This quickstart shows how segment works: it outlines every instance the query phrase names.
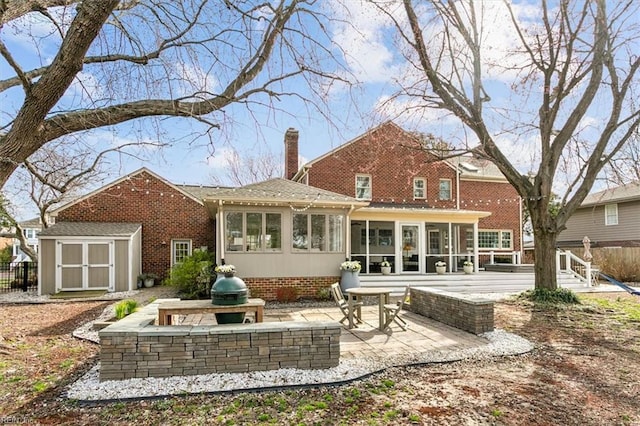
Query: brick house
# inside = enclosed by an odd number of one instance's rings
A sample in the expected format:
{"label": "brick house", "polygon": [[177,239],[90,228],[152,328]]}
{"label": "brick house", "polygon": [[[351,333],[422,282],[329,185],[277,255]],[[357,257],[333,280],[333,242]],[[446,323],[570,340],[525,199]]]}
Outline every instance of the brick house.
{"label": "brick house", "polygon": [[348,142],[294,171],[292,158],[297,156],[297,132],[291,129],[285,137],[286,174],[289,178],[319,188],[329,189],[370,203],[368,207],[355,211],[350,215],[351,231],[351,257],[361,260],[367,272],[379,272],[379,264],[383,259],[393,264],[395,273],[417,273],[434,272],[434,263],[439,260],[446,262],[450,270],[458,270],[464,260],[474,261],[476,269],[489,260],[488,253],[511,255],[521,252],[521,200],[514,188],[510,185],[494,164],[471,156],[462,156],[442,160],[423,148],[420,140],[391,122],[387,122]]}
{"label": "brick house", "polygon": [[446,261],[449,272],[460,270],[463,260],[470,260],[479,268],[484,253],[491,251],[510,253],[521,251],[520,201],[513,189],[492,164],[470,157],[441,160],[424,150],[417,139],[392,123],[386,123],[298,168],[298,132],[290,128],[285,134],[285,179],[274,179],[237,188],[174,185],[144,167],[53,212],[56,224],[40,234],[41,292],[50,293],[64,289],[104,288],[119,291],[135,288],[135,278],[141,271],[166,276],[170,267],[199,247],[214,251],[218,263],[234,264],[254,296],[273,299],[278,288],[295,286],[300,296],[316,296],[318,290],[339,279],[339,264],[346,258],[361,260],[363,267],[362,274],[379,274],[382,260],[391,262],[395,276],[433,272],[436,260]]}

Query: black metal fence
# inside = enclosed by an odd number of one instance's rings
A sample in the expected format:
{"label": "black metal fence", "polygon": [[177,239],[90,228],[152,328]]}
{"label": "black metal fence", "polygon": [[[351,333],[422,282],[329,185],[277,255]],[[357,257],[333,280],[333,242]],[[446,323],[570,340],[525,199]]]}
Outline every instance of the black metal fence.
{"label": "black metal fence", "polygon": [[36,262],[23,262],[13,263],[0,263],[0,293],[24,291],[37,291],[38,283],[38,271]]}

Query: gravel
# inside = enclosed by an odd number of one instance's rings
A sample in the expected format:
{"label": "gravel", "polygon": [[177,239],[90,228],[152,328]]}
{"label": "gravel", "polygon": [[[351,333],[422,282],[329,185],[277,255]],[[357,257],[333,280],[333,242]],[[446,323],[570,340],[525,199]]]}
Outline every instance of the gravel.
{"label": "gravel", "polygon": [[[83,376],[67,388],[66,396],[71,399],[89,402],[157,397],[189,393],[211,393],[300,386],[327,385],[346,382],[358,379],[391,367],[465,360],[482,360],[500,356],[519,355],[533,350],[533,344],[526,339],[502,330],[497,329],[492,332],[481,334],[490,343],[474,348],[431,351],[399,356],[366,356],[356,359],[341,360],[338,366],[329,369],[313,370],[287,369],[242,373],[228,373],[160,378],[142,378],[114,381],[99,382],[99,363],[92,368]],[[108,320],[114,316],[114,304],[107,307],[95,320],[81,326],[72,333],[75,337],[99,343],[98,333],[93,328],[93,322]],[[32,293],[12,293],[0,295],[0,302],[9,303],[32,303],[53,302],[46,296],[38,296]],[[139,291],[121,293],[112,293],[100,298],[101,300],[129,298],[139,296]],[[508,294],[482,294],[483,298],[498,300],[505,298]],[[271,304],[271,308],[301,307],[300,302],[294,305],[278,304]],[[322,303],[308,303],[309,306],[322,306]]]}

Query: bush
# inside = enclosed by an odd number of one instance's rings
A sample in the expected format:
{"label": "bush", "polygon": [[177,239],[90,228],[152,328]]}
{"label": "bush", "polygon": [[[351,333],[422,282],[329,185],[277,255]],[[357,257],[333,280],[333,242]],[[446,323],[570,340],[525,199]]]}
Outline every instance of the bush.
{"label": "bush", "polygon": [[214,263],[212,254],[206,251],[197,250],[190,256],[184,259],[182,263],[173,266],[170,271],[169,276],[165,281],[165,284],[176,287],[183,298],[190,299],[205,299],[210,297],[212,274]]}
{"label": "bush", "polygon": [[128,299],[120,302],[116,304],[115,309],[115,317],[119,320],[132,313],[136,310],[137,306],[137,301],[132,299]]}
{"label": "bush", "polygon": [[1,250],[0,251],[0,262],[5,263],[10,263],[12,260],[12,253],[13,251],[12,246],[7,246]]}
{"label": "bush", "polygon": [[276,289],[276,300],[279,302],[295,302],[298,298],[298,292],[297,288],[293,287],[281,287]]}
{"label": "bush", "polygon": [[536,288],[536,289],[523,292],[519,297],[537,303],[562,304],[581,304],[576,294],[572,291],[568,289],[560,288],[553,290],[542,288]]}

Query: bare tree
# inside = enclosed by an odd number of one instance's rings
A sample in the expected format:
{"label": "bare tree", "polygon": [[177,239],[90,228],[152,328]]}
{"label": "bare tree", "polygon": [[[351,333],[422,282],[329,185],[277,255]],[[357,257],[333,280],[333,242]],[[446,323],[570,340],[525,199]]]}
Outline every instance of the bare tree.
{"label": "bare tree", "polygon": [[[519,193],[530,214],[535,241],[535,288],[557,289],[555,252],[558,233],[564,229],[567,220],[585,198],[602,169],[637,131],[640,119],[640,111],[632,105],[638,94],[640,58],[638,54],[640,1],[630,0],[614,2],[599,0],[581,2],[561,1],[550,4],[543,0],[538,5],[503,3],[471,0],[416,2],[409,0],[395,2],[370,0],[392,20],[402,52],[410,70],[406,79],[399,79],[402,86],[394,100],[410,100],[423,109],[437,108],[451,113],[478,138],[478,146],[472,150],[475,155],[493,161]],[[500,143],[507,135],[524,150],[530,140],[534,141],[537,166],[532,177],[526,172],[520,171]],[[513,95],[511,102],[494,103],[491,99],[500,96],[500,89]],[[549,209],[553,191],[559,194],[560,209]],[[489,38],[491,29],[506,28],[499,40]],[[487,54],[505,46],[505,55],[497,60]],[[569,180],[560,185],[559,171],[571,171]],[[505,14],[497,16],[496,6],[500,6]],[[564,186],[562,194],[555,186]],[[508,78],[503,85],[494,84]]]}
{"label": "bare tree", "polygon": [[634,135],[625,146],[611,161],[606,167],[606,182],[612,186],[618,186],[627,184],[635,181],[640,182],[640,130],[636,129]]}
{"label": "bare tree", "polygon": [[[83,0],[32,0],[27,2],[3,1],[0,8],[0,54],[14,75],[0,81],[0,92],[12,98],[17,106],[13,111],[5,110],[0,123],[0,187],[4,185],[14,170],[42,146],[65,135],[152,117],[190,117],[203,125],[198,131],[207,134],[229,119],[227,109],[236,104],[244,107],[271,105],[283,96],[296,96],[314,107],[320,106],[308,95],[324,81],[337,78],[321,69],[332,63],[331,48],[325,36],[324,16],[313,0],[238,1],[234,0]],[[39,58],[24,59],[24,45],[11,45],[7,36],[10,32],[22,36],[22,42],[30,45],[27,51],[39,54]],[[308,83],[305,94],[291,92],[287,85],[292,78]]]}
{"label": "bare tree", "polygon": [[237,150],[231,149],[228,156],[224,156],[224,166],[222,170],[224,178],[214,175],[211,176],[214,184],[221,185],[227,183],[237,186],[242,186],[282,176],[283,172],[282,163],[279,156],[274,154],[269,151],[259,152],[254,155],[240,155]]}

